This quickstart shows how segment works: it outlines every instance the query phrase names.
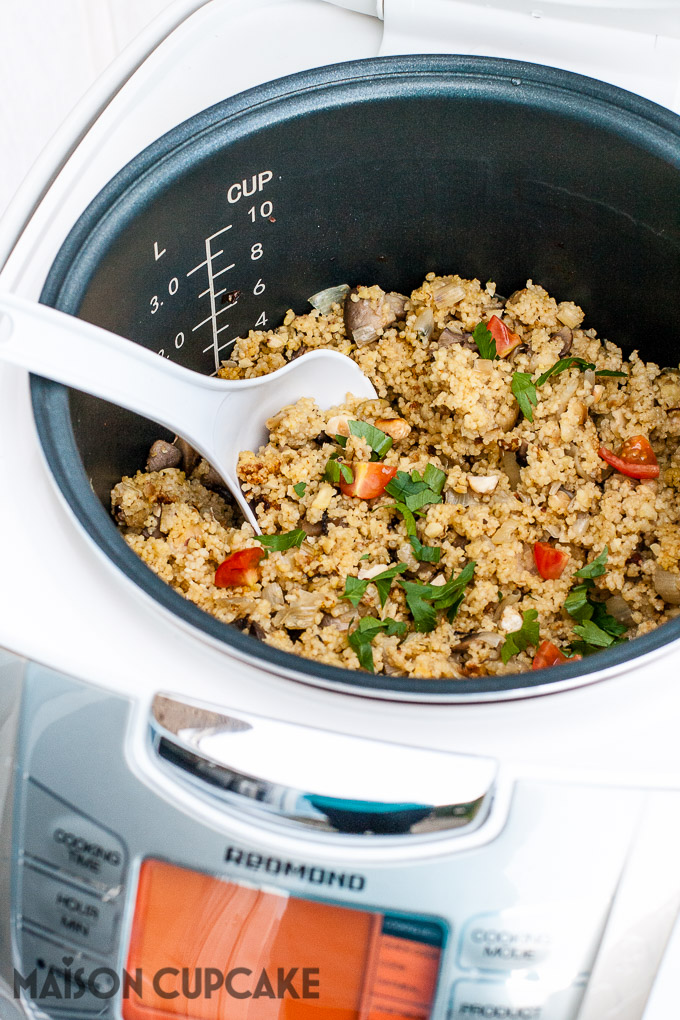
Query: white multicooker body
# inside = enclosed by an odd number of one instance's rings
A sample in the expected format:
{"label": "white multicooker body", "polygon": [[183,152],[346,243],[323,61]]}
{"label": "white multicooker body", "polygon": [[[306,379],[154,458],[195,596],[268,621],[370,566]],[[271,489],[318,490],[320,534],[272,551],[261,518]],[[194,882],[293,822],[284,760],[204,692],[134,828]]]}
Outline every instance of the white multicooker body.
{"label": "white multicooker body", "polygon": [[[62,505],[38,450],[25,373],[0,369],[1,476],[7,489],[0,503],[0,528],[5,596],[0,617],[0,948],[0,1019],[121,1017],[122,1000],[105,985],[132,958],[138,885],[150,875],[217,876],[235,889],[255,890],[272,910],[288,902],[312,904],[316,910],[347,908],[346,918],[371,916],[411,974],[407,1003],[433,1018],[483,1017],[504,1020],[657,1020],[675,1015],[680,943],[673,940],[647,1005],[680,904],[680,755],[678,744],[680,650],[671,646],[585,686],[548,696],[447,706],[379,701],[296,684],[214,648],[166,619],[100,557]],[[154,138],[210,104],[260,82],[312,66],[381,54],[452,51],[529,59],[595,75],[677,110],[680,106],[680,3],[546,3],[534,6],[505,0],[486,5],[441,0],[329,3],[319,0],[178,0],[107,73],[48,147],[2,223],[0,286],[36,299],[55,255],[77,217],[112,175]],[[67,974],[102,972],[80,996],[35,998],[49,968],[64,995]],[[379,1008],[375,980],[366,993],[366,1016]],[[26,985],[21,1002],[12,995],[14,968]],[[426,964],[434,982],[428,991],[418,976]],[[21,499],[8,487],[21,478]]]}

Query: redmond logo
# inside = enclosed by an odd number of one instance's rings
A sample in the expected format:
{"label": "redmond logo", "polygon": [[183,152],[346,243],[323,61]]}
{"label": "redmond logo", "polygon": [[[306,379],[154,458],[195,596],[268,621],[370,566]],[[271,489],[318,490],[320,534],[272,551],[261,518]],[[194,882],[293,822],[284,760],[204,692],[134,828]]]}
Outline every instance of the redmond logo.
{"label": "redmond logo", "polygon": [[265,856],[228,845],[224,857],[225,862],[237,865],[251,871],[258,871],[273,875],[292,877],[314,885],[323,885],[349,889],[355,892],[362,891],[367,883],[365,878],[362,874],[337,872],[315,865],[298,864],[272,856]]}
{"label": "redmond logo", "polygon": [[224,989],[229,996],[235,999],[319,999],[319,968],[301,967],[263,969],[257,972],[243,966],[224,971],[218,968],[189,968],[163,967],[148,975],[139,968],[132,974],[124,970],[121,974],[109,967],[98,967],[88,972],[82,967],[72,970],[73,957],[63,956],[61,966],[52,965],[46,970],[36,968],[25,976],[15,969],[13,992],[15,999],[25,998],[38,1001],[80,1000],[87,995],[99,1000],[112,999],[120,993],[125,1000],[133,995],[142,1000],[146,998],[168,1000],[180,998],[193,999],[210,999]]}

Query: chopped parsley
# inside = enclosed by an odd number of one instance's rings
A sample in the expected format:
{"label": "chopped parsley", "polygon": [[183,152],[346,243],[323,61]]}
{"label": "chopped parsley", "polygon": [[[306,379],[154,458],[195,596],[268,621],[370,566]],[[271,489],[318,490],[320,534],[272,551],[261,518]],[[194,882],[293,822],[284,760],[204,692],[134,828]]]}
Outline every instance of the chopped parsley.
{"label": "chopped parsley", "polygon": [[361,421],[351,420],[348,425],[351,434],[365,439],[372,451],[371,460],[382,460],[394,443],[392,438],[382,431],[373,425]]}
{"label": "chopped parsley", "polygon": [[403,563],[398,563],[370,579],[375,585],[378,590],[381,606],[383,608],[387,600],[393,579],[398,575],[403,573],[407,568],[407,564]]}
{"label": "chopped parsley", "polygon": [[441,547],[432,547],[425,545],[418,539],[417,535],[410,535],[409,537],[416,559],[422,562],[438,563],[441,557],[442,550]]}
{"label": "chopped parsley", "polygon": [[602,552],[592,561],[574,573],[575,577],[586,579],[594,578],[603,575],[606,571],[605,565],[608,558],[608,548],[606,545]]}
{"label": "chopped parsley", "polygon": [[596,376],[605,377],[626,377],[628,373],[608,369],[596,370],[595,365],[578,356],[569,356],[559,360],[533,382],[530,373],[520,372],[513,373],[511,388],[526,419],[533,423],[532,405],[536,406],[538,402],[537,388],[543,386],[550,377],[560,374],[572,367],[577,367],[581,370],[595,370]]}
{"label": "chopped parsley", "polygon": [[381,620],[367,615],[361,619],[356,627],[348,636],[349,645],[355,652],[362,668],[372,673],[375,671],[372,648],[372,643],[379,632],[383,631],[389,636],[395,635],[402,636],[406,630],[406,624],[390,618]]}
{"label": "chopped parsley", "polygon": [[332,454],[328,461],[324,473],[323,478],[333,484],[338,484],[341,479],[347,484],[351,484],[354,479],[353,470],[346,464],[341,462],[337,459],[340,454]]}
{"label": "chopped parsley", "polygon": [[420,510],[426,505],[442,503],[442,493],[446,478],[446,473],[429,462],[422,477],[416,469],[410,473],[398,471],[385,487],[385,492],[412,512]]}
{"label": "chopped parsley", "polygon": [[496,341],[484,322],[479,322],[475,328],[472,335],[472,339],[476,345],[482,359],[491,360],[496,360],[498,356],[497,354]]}
{"label": "chopped parsley", "polygon": [[602,575],[607,571],[605,566],[608,556],[608,546],[597,557],[574,574],[574,577],[581,579],[581,583],[572,587],[564,603],[564,608],[569,615],[579,622],[574,627],[574,632],[580,640],[573,642],[570,647],[571,654],[589,655],[602,648],[617,644],[623,640],[628,627],[606,612],[605,604],[592,598],[595,587],[593,579]]}
{"label": "chopped parsley", "polygon": [[512,377],[511,388],[514,395],[525,418],[533,423],[533,416],[532,405],[536,406],[538,402],[538,398],[535,385],[532,381],[530,373],[522,372],[514,372]]}
{"label": "chopped parsley", "polygon": [[507,664],[510,658],[525,650],[529,644],[537,648],[540,640],[540,633],[538,619],[538,611],[531,609],[522,613],[523,620],[522,625],[517,631],[509,632],[501,649],[501,656],[503,663]]}
{"label": "chopped parsley", "polygon": [[429,632],[435,628],[438,610],[446,610],[449,621],[453,620],[465,596],[465,588],[473,578],[476,562],[471,560],[456,578],[452,578],[443,585],[436,585],[400,580],[399,583],[404,590],[407,605],[413,617],[415,630],[419,632]]}
{"label": "chopped parsley", "polygon": [[265,535],[255,536],[257,541],[259,542],[269,550],[276,551],[285,551],[294,547],[300,547],[306,536],[306,532],[302,529],[298,529],[278,535]]}
{"label": "chopped parsley", "polygon": [[371,582],[375,585],[378,591],[381,606],[384,607],[387,600],[393,579],[407,569],[407,564],[399,563],[370,578],[361,579],[349,576],[345,579],[345,589],[341,597],[348,599],[356,609]]}
{"label": "chopped parsley", "polygon": [[293,486],[294,491],[298,497],[302,497],[305,492],[307,484],[306,482],[300,482]]}
{"label": "chopped parsley", "polygon": [[349,575],[345,580],[345,588],[341,598],[346,599],[356,608],[365,593],[369,583],[369,579],[360,579]]}

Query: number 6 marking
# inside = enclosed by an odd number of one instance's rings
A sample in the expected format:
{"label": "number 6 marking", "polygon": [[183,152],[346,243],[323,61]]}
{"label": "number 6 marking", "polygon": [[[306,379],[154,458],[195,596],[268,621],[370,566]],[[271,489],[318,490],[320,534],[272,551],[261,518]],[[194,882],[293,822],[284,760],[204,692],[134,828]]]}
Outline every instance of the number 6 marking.
{"label": "number 6 marking", "polygon": [[261,295],[266,289],[265,285],[261,279],[259,279],[255,286],[253,290],[253,295],[257,296]]}

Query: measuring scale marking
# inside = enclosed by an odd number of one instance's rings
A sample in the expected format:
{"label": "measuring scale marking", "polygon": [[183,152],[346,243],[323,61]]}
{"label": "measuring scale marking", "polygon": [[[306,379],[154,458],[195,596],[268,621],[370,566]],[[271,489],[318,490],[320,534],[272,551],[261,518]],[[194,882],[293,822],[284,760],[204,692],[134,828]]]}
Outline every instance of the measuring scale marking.
{"label": "measuring scale marking", "polygon": [[187,273],[187,278],[200,269],[205,267],[208,275],[208,288],[199,294],[199,299],[209,294],[210,302],[210,314],[191,329],[193,333],[209,322],[212,322],[212,342],[203,350],[203,354],[213,350],[215,369],[211,375],[215,375],[219,369],[221,360],[219,356],[221,351],[228,347],[231,341],[219,346],[219,333],[228,328],[229,324],[219,327],[217,322],[218,316],[232,308],[236,301],[218,310],[216,306],[216,298],[226,292],[226,286],[218,292],[215,291],[215,281],[218,277],[234,268],[235,262],[221,269],[216,274],[213,270],[213,261],[225,253],[223,248],[213,253],[212,248],[212,242],[223,234],[232,229],[233,224],[228,224],[205,239],[205,250],[206,258]]}

